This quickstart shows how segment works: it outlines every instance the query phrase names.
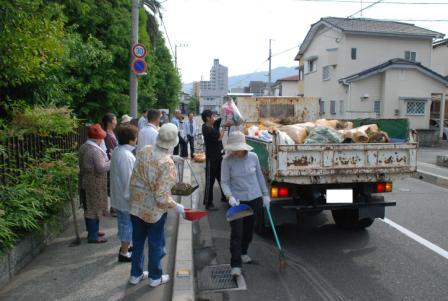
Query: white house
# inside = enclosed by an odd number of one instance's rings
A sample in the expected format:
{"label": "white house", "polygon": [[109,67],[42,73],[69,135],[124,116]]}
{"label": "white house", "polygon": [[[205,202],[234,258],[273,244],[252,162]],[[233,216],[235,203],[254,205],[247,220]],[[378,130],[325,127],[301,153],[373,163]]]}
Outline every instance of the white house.
{"label": "white house", "polygon": [[443,38],[443,34],[405,23],[367,19],[354,19],[327,17],[312,25],[299,50],[295,60],[300,60],[303,71],[303,90],[304,96],[316,97],[320,99],[321,116],[327,118],[409,118],[411,128],[428,129],[432,99],[441,99],[443,107],[448,82],[446,78],[432,69],[432,47],[434,38]]}
{"label": "white house", "polygon": [[432,69],[446,77],[447,75],[448,77],[448,39],[444,39],[436,42],[433,44],[432,65]]}
{"label": "white house", "polygon": [[299,93],[299,88],[298,84],[299,80],[299,76],[297,75],[292,75],[294,76],[283,77],[285,78],[278,79],[272,87],[273,92],[275,97],[276,96],[297,96]]}

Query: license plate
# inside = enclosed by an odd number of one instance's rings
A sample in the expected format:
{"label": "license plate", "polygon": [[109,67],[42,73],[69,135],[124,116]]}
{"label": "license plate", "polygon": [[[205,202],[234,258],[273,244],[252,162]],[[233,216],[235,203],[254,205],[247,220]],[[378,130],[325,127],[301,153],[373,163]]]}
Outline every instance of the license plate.
{"label": "license plate", "polygon": [[330,204],[341,203],[353,203],[353,190],[351,189],[330,189],[326,190],[326,202]]}

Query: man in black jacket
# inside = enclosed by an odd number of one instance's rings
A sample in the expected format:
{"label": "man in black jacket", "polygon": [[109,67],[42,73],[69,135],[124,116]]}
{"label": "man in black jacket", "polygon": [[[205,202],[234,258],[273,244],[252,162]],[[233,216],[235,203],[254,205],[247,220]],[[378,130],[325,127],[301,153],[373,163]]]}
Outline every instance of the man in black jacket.
{"label": "man in black jacket", "polygon": [[[207,210],[217,210],[213,203],[213,187],[216,179],[220,186],[221,166],[223,151],[222,139],[224,135],[224,130],[221,126],[221,118],[217,119],[211,110],[204,110],[201,115],[204,124],[202,126],[202,134],[204,139],[206,159],[206,179],[204,193],[204,204]],[[226,200],[221,188],[222,201],[227,201]]]}

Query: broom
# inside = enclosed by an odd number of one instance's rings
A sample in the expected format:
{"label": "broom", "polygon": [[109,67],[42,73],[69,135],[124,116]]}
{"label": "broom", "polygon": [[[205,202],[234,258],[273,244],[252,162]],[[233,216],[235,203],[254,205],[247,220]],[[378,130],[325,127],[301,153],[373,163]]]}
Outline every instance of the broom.
{"label": "broom", "polygon": [[283,252],[279,238],[276,231],[272,217],[270,211],[269,207],[266,207],[266,209],[270,223],[271,227],[273,231],[277,247],[279,251],[279,269],[281,272],[285,270],[287,266],[287,264],[285,256]]}

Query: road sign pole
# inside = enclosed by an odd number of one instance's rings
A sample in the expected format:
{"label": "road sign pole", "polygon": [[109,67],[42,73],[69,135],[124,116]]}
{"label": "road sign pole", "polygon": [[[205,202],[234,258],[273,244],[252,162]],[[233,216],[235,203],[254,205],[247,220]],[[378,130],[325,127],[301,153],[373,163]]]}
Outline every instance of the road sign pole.
{"label": "road sign pole", "polygon": [[[130,114],[132,117],[137,118],[138,88],[138,80],[137,75],[133,72],[131,67],[129,68],[130,72]],[[134,45],[138,43],[138,25],[139,19],[138,21],[139,11],[139,0],[132,0],[132,6],[131,13],[132,17],[131,22],[131,45],[130,49],[132,49]],[[131,58],[130,62],[132,63],[135,58],[132,50],[131,52]]]}

